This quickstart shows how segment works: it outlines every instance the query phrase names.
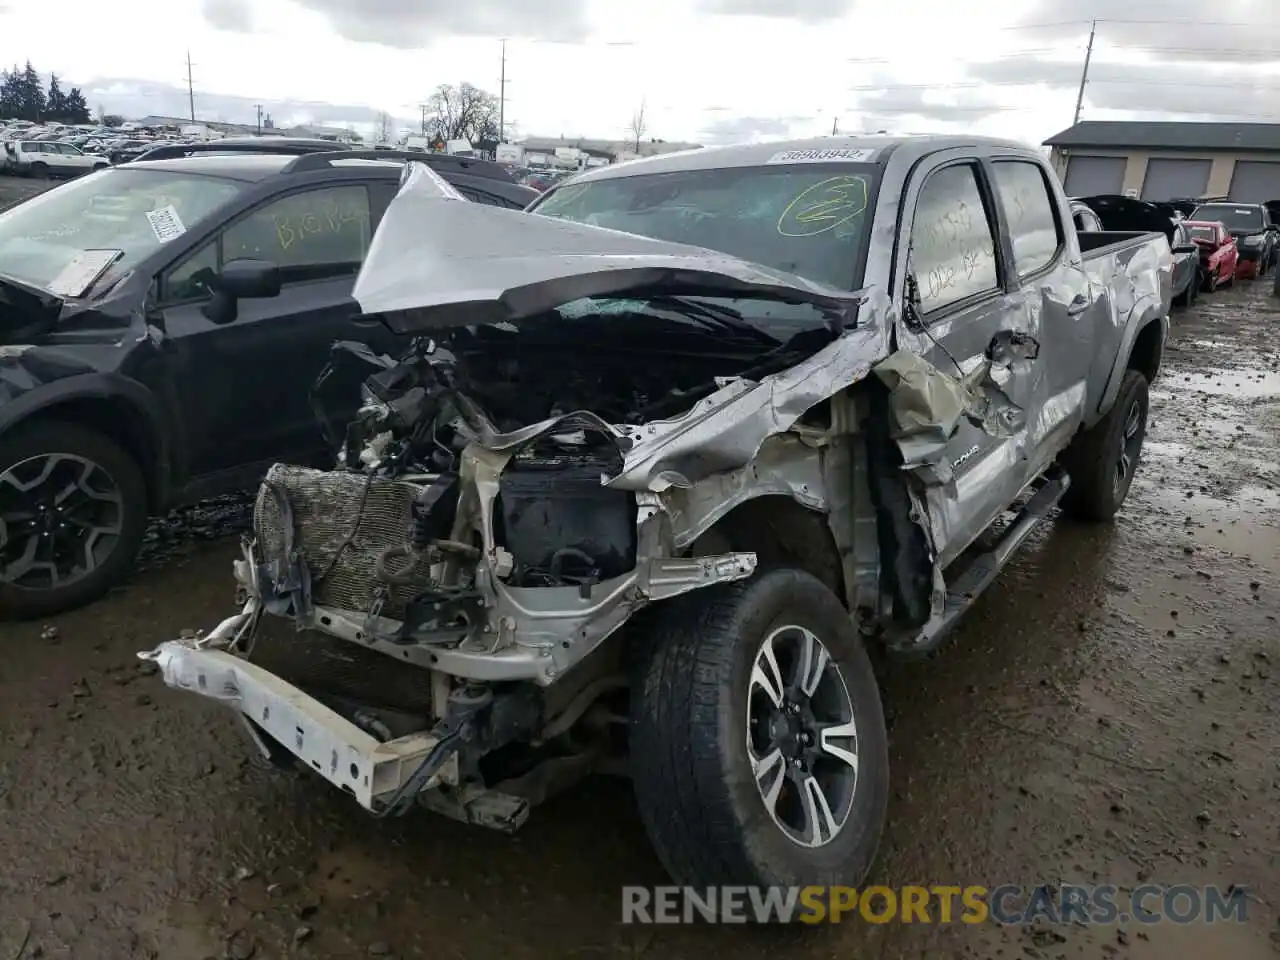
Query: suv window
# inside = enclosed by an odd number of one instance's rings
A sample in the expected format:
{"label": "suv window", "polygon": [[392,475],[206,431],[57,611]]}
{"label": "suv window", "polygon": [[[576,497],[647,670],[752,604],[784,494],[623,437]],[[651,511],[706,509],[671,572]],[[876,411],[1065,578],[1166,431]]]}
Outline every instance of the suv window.
{"label": "suv window", "polygon": [[372,232],[368,194],[364,185],[347,185],[306,191],[269,202],[236,222],[168,272],[162,279],[161,298],[166,303],[208,297],[212,278],[226,261],[242,258],[271,260],[281,266],[284,280],[310,280],[356,273],[368,250]]}
{"label": "suv window", "polygon": [[344,272],[355,273],[365,257],[371,237],[370,210],[367,189],[361,185],[346,185],[307,191],[286,196],[257,209],[225,230],[222,236],[222,262],[240,258],[272,260],[284,268],[335,265],[334,275]]}
{"label": "suv window", "polygon": [[1015,264],[1020,279],[1035,273],[1051,264],[1061,246],[1062,238],[1055,213],[1054,202],[1042,170],[1037,164],[1025,161],[996,161],[993,165],[995,183],[1010,231]]}
{"label": "suv window", "polygon": [[910,270],[915,276],[920,292],[922,312],[928,314],[975,295],[997,290],[999,286],[993,229],[978,185],[976,168],[970,164],[956,164],[932,173],[921,190],[912,226]]}

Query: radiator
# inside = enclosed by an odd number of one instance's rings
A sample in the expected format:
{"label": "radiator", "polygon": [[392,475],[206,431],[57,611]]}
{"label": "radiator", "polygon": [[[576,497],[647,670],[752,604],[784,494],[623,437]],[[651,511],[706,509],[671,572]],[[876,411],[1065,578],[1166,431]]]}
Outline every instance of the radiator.
{"label": "radiator", "polygon": [[258,493],[254,514],[254,531],[263,560],[285,560],[284,518],[270,487],[274,485],[285,495],[292,511],[294,545],[301,553],[311,573],[313,602],[356,612],[368,612],[373,606],[377,587],[385,593],[382,615],[399,619],[416,591],[411,587],[393,587],[381,584],[375,574],[376,559],[386,548],[406,543],[410,534],[412,504],[421,489],[418,484],[357,474],[278,464],[272,467]]}

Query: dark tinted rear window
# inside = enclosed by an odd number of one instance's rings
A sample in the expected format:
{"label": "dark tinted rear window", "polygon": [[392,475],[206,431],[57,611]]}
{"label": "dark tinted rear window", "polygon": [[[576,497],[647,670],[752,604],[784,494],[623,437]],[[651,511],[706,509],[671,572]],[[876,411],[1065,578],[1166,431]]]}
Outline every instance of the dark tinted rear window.
{"label": "dark tinted rear window", "polygon": [[1236,230],[1254,228],[1261,230],[1264,224],[1261,208],[1226,204],[1210,204],[1197,207],[1189,219],[1224,223],[1228,229]]}

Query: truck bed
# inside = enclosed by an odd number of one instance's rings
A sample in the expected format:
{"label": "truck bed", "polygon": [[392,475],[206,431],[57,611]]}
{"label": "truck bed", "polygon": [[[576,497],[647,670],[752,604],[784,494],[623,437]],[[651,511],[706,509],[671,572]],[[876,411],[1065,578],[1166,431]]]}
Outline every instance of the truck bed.
{"label": "truck bed", "polygon": [[1158,238],[1169,241],[1162,233],[1139,231],[1086,231],[1078,233],[1079,243],[1084,259],[1088,260],[1129,247],[1138,247],[1146,240]]}

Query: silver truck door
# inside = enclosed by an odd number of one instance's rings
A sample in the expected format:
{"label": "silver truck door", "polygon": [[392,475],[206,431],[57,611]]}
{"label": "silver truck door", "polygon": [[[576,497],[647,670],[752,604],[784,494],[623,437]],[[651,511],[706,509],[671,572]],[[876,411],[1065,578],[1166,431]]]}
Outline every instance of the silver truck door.
{"label": "silver truck door", "polygon": [[1022,394],[1014,398],[1026,413],[1026,431],[1021,443],[1028,481],[1044,471],[1076,431],[1084,416],[1090,360],[1097,347],[1093,334],[1104,291],[1091,285],[1077,243],[1072,241],[1063,210],[1044,166],[1024,156],[992,156],[988,167],[1009,240],[1013,276],[1022,316],[1009,325],[1021,330],[1036,342],[1040,359],[1016,385]]}
{"label": "silver truck door", "polygon": [[[898,346],[929,362],[939,373],[955,379],[978,377],[990,365],[996,391],[1013,402],[1005,407],[1033,405],[1041,362],[1023,334],[1029,323],[1025,294],[1018,290],[1008,245],[1000,226],[1001,213],[985,167],[969,153],[950,159],[946,153],[913,174],[904,197],[902,236],[908,239],[906,268],[894,282],[900,297],[911,296],[911,277],[915,284],[919,323],[913,323],[904,310],[896,329]],[[933,542],[943,566],[953,560],[1014,500],[1030,478],[1024,456],[1025,428],[998,430],[963,416],[945,446],[944,461],[916,472],[922,481]],[[988,357],[1003,344],[1001,363],[992,365]]]}

